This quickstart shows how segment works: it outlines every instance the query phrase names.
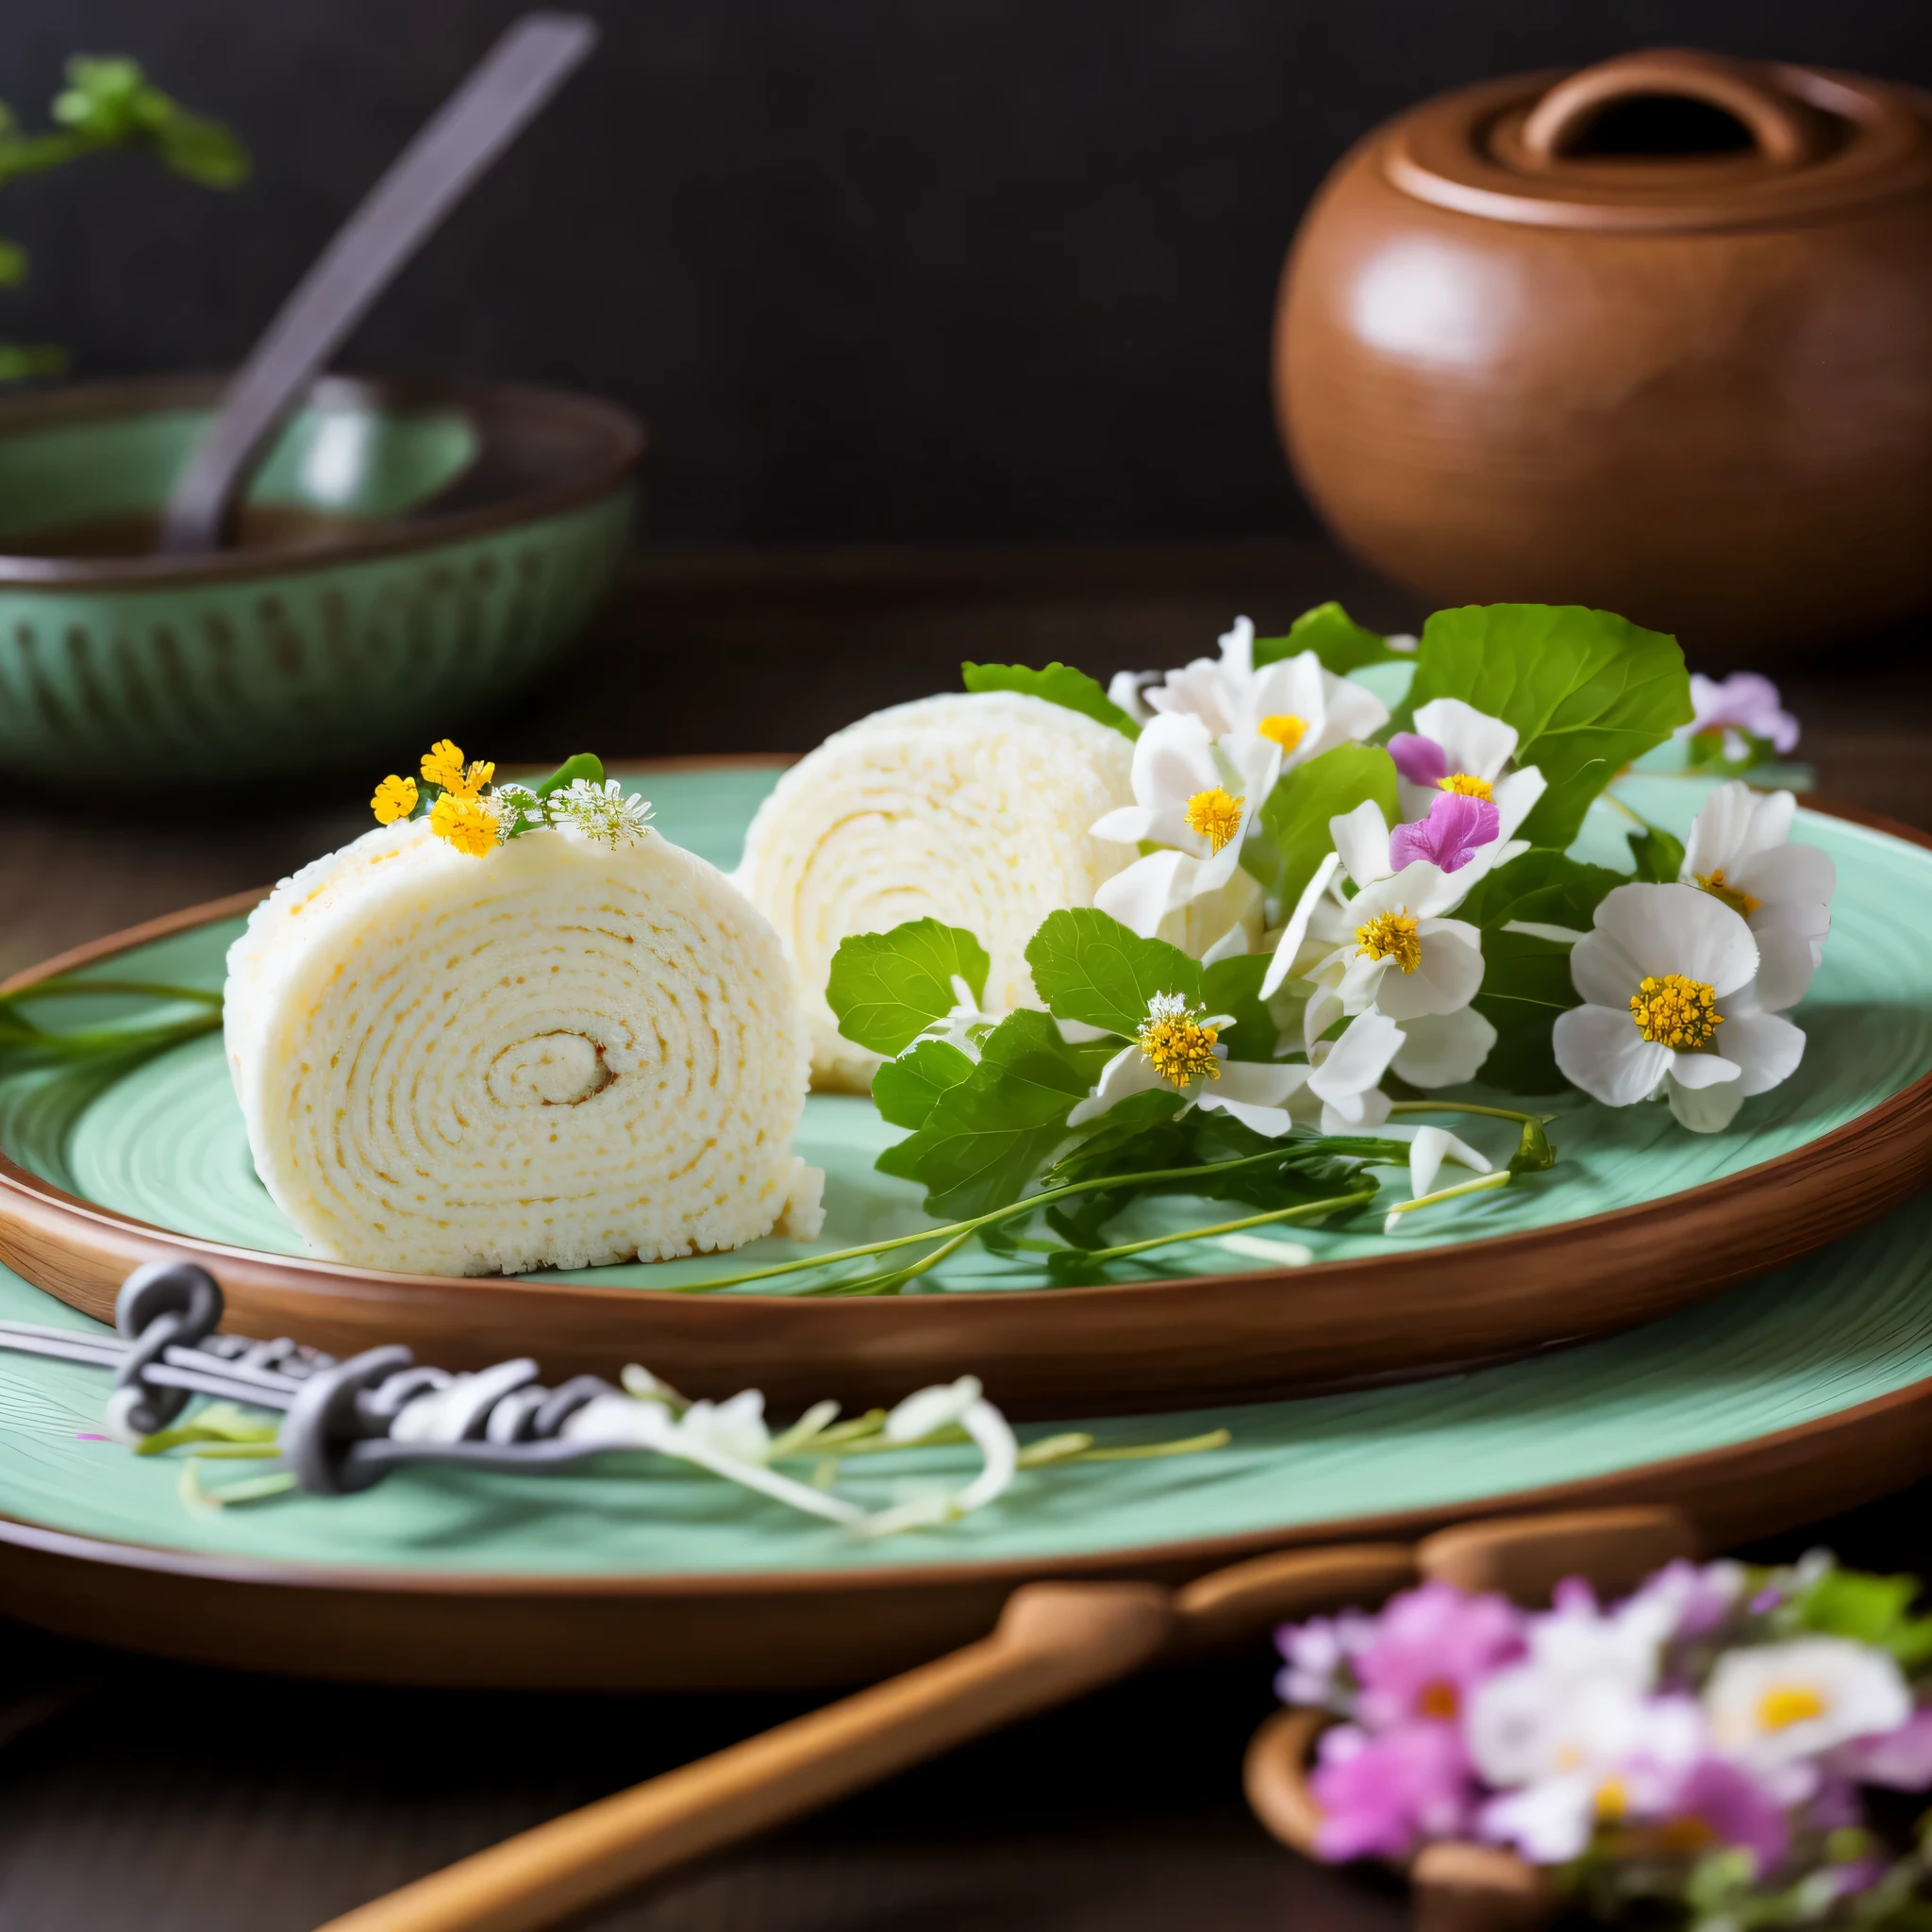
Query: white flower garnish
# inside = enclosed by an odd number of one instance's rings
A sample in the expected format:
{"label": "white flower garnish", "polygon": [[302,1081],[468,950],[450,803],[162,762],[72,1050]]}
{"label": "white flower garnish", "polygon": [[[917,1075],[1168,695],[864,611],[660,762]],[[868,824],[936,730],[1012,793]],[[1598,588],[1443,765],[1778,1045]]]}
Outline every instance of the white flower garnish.
{"label": "white flower garnish", "polygon": [[1716,1132],[1729,1124],[1743,1098],[1775,1088],[1797,1068],[1806,1040],[1798,1026],[1765,1009],[1757,991],[1759,951],[1743,918],[1715,895],[1680,884],[1632,884],[1612,890],[1596,908],[1593,931],[1576,943],[1571,955],[1572,978],[1585,1004],[1558,1015],[1552,1034],[1556,1059],[1565,1078],[1608,1107],[1628,1106],[1664,1091],[1678,1123],[1694,1131]]}
{"label": "white flower garnish", "polygon": [[650,832],[651,804],[646,800],[626,794],[618,779],[606,779],[601,786],[590,779],[576,778],[564,791],[552,794],[546,802],[552,814],[588,839],[613,848],[643,839]]}
{"label": "white flower garnish", "polygon": [[1256,670],[1253,660],[1254,625],[1245,616],[1220,639],[1219,659],[1198,658],[1143,692],[1145,703],[1157,712],[1191,714],[1202,721],[1212,735],[1243,743],[1257,738],[1274,745],[1282,755],[1282,770],[1289,770],[1347,741],[1366,739],[1389,721],[1387,708],[1366,688],[1324,670],[1314,651],[1307,651]]}
{"label": "white flower garnish", "polygon": [[1768,1011],[1783,1010],[1803,996],[1822,958],[1836,880],[1834,861],[1818,848],[1789,841],[1797,802],[1788,790],[1765,795],[1736,780],[1716,788],[1700,809],[1687,844],[1680,880],[1712,894],[1743,917],[1758,947],[1757,998]]}
{"label": "white flower garnish", "polygon": [[1720,1657],[1703,1694],[1715,1750],[1764,1779],[1783,1802],[1804,1802],[1817,1787],[1817,1756],[1856,1738],[1893,1731],[1911,1716],[1913,1700],[1894,1659],[1874,1646],[1834,1636],[1811,1636],[1786,1643],[1728,1649]]}

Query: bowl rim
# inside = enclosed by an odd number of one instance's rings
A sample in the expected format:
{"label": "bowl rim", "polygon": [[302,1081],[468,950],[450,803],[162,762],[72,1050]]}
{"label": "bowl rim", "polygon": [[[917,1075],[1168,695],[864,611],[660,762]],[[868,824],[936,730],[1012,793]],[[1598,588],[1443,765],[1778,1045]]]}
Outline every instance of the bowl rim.
{"label": "bowl rim", "polygon": [[[538,384],[328,374],[312,383],[298,407],[372,406],[399,416],[457,408],[475,421],[487,444],[490,423],[536,417],[573,423],[591,439],[591,456],[576,475],[486,503],[439,512],[431,506],[421,516],[371,519],[367,531],[324,548],[275,545],[195,555],[94,558],[34,557],[0,552],[0,588],[55,591],[129,590],[190,583],[277,578],[436,548],[541,520],[625,489],[648,444],[648,430],[633,413],[601,397]],[[0,400],[0,443],[20,433],[215,404],[228,380],[221,372],[99,379],[62,385]],[[442,488],[458,488],[466,471]]]}

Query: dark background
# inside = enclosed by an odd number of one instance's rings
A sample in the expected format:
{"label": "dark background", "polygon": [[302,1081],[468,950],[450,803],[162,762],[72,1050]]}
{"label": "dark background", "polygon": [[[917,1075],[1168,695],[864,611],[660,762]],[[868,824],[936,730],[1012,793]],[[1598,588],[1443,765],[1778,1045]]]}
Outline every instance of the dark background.
{"label": "dark background", "polygon": [[[1268,330],[1276,274],[1300,211],[1329,164],[1367,127],[1428,93],[1500,72],[1590,60],[1647,43],[1690,43],[1932,83],[1932,8],[1911,0],[589,0],[607,28],[604,47],[414,266],[342,358],[348,368],[541,378],[612,394],[648,417],[654,430],[649,529],[662,539],[764,543],[1218,540],[1310,530],[1274,441],[1267,398]],[[506,0],[6,0],[0,10],[0,97],[38,126],[69,51],[131,53],[164,88],[238,128],[257,156],[256,178],[236,196],[197,189],[129,157],[102,157],[0,195],[0,229],[32,249],[33,282],[0,297],[0,337],[65,341],[77,375],[210,365],[238,356],[343,214],[517,8]]]}

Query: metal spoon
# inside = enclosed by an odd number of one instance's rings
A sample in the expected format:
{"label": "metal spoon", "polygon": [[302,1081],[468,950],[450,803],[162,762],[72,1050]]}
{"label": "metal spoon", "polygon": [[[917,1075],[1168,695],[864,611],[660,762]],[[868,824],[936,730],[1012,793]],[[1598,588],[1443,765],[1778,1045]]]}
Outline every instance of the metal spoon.
{"label": "metal spoon", "polygon": [[376,184],[282,306],[226,390],[218,415],[203,434],[167,505],[158,548],[176,555],[218,548],[228,541],[238,494],[273,431],[404,265],[591,50],[599,37],[596,23],[579,14],[532,13],[516,21]]}

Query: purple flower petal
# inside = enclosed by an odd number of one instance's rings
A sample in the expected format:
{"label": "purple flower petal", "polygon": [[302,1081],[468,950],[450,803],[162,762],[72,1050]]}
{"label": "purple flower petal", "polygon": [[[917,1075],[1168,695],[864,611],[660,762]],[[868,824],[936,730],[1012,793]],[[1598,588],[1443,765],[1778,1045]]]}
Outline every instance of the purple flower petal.
{"label": "purple flower petal", "polygon": [[1905,1790],[1923,1790],[1932,1786],[1932,1707],[1921,1707],[1901,1726],[1892,1731],[1856,1739],[1832,1754],[1832,1768],[1860,1782]]}
{"label": "purple flower petal", "polygon": [[1445,748],[1425,736],[1405,732],[1395,734],[1389,741],[1388,750],[1401,775],[1409,782],[1420,785],[1433,785],[1451,773],[1452,768]]}
{"label": "purple flower petal", "polygon": [[1500,818],[1494,803],[1456,792],[1441,792],[1432,803],[1426,820],[1396,825],[1390,835],[1391,862],[1397,871],[1419,859],[1427,859],[1445,873],[1454,873],[1471,861],[1479,848],[1500,836]]}
{"label": "purple flower petal", "polygon": [[1671,1807],[1675,1816],[1698,1820],[1724,1843],[1747,1849],[1755,1855],[1760,1874],[1771,1872],[1784,1859],[1790,1838],[1784,1812],[1774,1800],[1741,1769],[1723,1760],[1707,1757],[1693,1766],[1679,1788]]}
{"label": "purple flower petal", "polygon": [[1339,1862],[1366,1856],[1401,1857],[1420,1838],[1452,1837],[1466,1829],[1472,1814],[1474,1790],[1458,1736],[1450,1725],[1424,1723],[1371,1738],[1350,1726],[1329,1731],[1323,1737],[1309,1788],[1323,1814],[1315,1843],[1322,1857]]}
{"label": "purple flower petal", "polygon": [[1734,726],[1769,741],[1779,754],[1788,754],[1798,742],[1801,728],[1795,717],[1782,709],[1777,687],[1762,675],[1745,672],[1734,674],[1719,682],[1692,673],[1690,682],[1694,718],[1681,735],[1695,735]]}

